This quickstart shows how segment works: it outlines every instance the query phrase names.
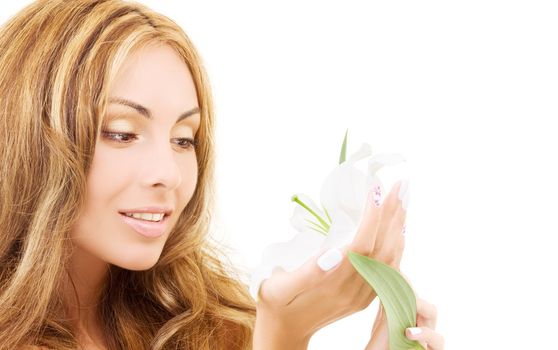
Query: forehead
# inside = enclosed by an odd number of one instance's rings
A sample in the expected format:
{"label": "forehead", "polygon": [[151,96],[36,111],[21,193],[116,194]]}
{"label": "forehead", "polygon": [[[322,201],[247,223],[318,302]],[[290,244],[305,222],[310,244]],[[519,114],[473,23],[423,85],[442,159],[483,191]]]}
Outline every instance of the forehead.
{"label": "forehead", "polygon": [[117,96],[139,101],[151,107],[161,113],[173,113],[190,109],[198,105],[196,90],[192,76],[188,67],[181,57],[172,47],[165,44],[151,44],[129,54],[115,78],[110,89],[109,97]]}

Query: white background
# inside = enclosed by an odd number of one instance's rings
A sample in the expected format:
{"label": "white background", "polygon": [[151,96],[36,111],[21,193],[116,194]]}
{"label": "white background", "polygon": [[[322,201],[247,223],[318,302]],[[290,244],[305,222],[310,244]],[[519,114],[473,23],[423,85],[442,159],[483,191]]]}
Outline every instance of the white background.
{"label": "white background", "polygon": [[[364,142],[371,144],[374,152],[397,152],[406,156],[411,195],[407,223],[406,248],[401,269],[409,277],[418,295],[438,307],[438,331],[446,337],[446,349],[547,349],[555,347],[557,302],[555,241],[557,196],[556,129],[558,82],[558,12],[551,1],[342,1],[234,1],[150,1],[142,2],[176,20],[194,41],[206,64],[214,90],[217,115],[219,218],[216,234],[232,247],[231,258],[247,270],[257,265],[265,245],[291,238],[295,233],[288,222],[294,207],[290,195],[301,192],[318,199],[321,182],[337,161],[344,130],[349,129],[349,155]],[[310,349],[362,349],[367,342],[377,308],[376,301],[367,309],[320,330],[311,340]],[[29,1],[0,4],[0,18],[3,22]]]}

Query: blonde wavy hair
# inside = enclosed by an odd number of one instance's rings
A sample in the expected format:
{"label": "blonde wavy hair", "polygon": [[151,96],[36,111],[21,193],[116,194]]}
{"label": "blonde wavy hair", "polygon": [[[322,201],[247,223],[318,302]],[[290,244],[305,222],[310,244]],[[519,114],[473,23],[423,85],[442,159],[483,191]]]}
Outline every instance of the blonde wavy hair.
{"label": "blonde wavy hair", "polygon": [[111,265],[102,296],[99,313],[109,349],[251,349],[255,315],[255,305],[237,269],[224,256],[224,249],[209,236],[214,197],[214,121],[209,81],[195,47],[180,27],[170,19],[136,2],[117,0],[39,0],[27,6],[0,28],[0,345],[0,349],[16,349],[30,345],[62,350],[79,348],[76,331],[68,320],[68,309],[61,293],[63,281],[68,279],[68,259],[72,250],[69,234],[84,204],[86,178],[107,106],[109,88],[125,59],[131,52],[154,42],[161,42],[172,46],[189,67],[196,87],[201,114],[201,124],[197,136],[198,183],[195,192],[170,235],[157,264],[147,271],[130,271]]}

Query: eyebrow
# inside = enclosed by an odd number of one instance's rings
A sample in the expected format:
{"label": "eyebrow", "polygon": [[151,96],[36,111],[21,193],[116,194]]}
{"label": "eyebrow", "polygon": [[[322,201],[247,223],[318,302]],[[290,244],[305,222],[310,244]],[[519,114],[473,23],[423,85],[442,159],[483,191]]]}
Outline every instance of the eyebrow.
{"label": "eyebrow", "polygon": [[[148,119],[153,119],[151,111],[147,108],[143,106],[138,103],[122,98],[116,98],[112,98],[108,101],[111,103],[115,103],[127,106],[132,108]],[[177,118],[176,123],[180,122],[180,121],[189,117],[195,114],[199,114],[200,112],[199,106],[192,109],[183,113]]]}

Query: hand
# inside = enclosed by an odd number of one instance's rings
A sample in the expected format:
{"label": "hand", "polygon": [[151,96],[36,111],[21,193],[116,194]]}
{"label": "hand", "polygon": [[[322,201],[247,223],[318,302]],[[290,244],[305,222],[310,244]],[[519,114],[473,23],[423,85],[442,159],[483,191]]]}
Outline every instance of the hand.
{"label": "hand", "polygon": [[397,182],[379,208],[373,202],[368,204],[354,240],[340,250],[341,261],[328,271],[321,270],[317,263],[319,257],[323,252],[310,259],[295,271],[287,272],[281,269],[276,269],[271,277],[262,283],[259,292],[257,307],[256,327],[254,337],[254,346],[271,349],[274,343],[272,339],[287,338],[294,344],[303,344],[297,348],[304,348],[312,335],[321,328],[339,319],[366,308],[376,296],[373,290],[358,273],[346,257],[348,249],[398,268],[404,246],[404,238],[402,231],[406,216],[406,212],[397,196],[402,182]]}
{"label": "hand", "polygon": [[[437,310],[435,306],[417,297],[417,327],[422,332],[413,336],[408,327],[405,333],[408,338],[412,340],[417,340],[426,350],[444,350],[444,338],[440,334],[435,332],[437,317]],[[365,350],[389,350],[389,337],[387,321],[382,305],[380,305],[372,331],[372,336]]]}

